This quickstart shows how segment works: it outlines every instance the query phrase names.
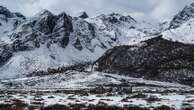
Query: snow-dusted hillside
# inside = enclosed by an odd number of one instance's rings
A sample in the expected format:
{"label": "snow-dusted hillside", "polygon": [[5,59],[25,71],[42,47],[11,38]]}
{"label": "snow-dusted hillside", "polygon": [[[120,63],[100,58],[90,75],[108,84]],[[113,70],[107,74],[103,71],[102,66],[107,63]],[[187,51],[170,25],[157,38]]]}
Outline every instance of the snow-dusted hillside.
{"label": "snow-dusted hillside", "polygon": [[192,18],[194,18],[194,3],[190,3],[192,4],[188,5],[176,15],[174,17],[170,23],[169,29],[172,29],[180,27],[180,26]]}
{"label": "snow-dusted hillside", "polygon": [[174,17],[170,22],[169,27],[162,33],[164,36],[164,38],[179,42],[193,44],[194,42],[194,36],[193,38],[194,34],[194,3],[191,3],[191,4],[187,6],[176,15]]}
{"label": "snow-dusted hillside", "polygon": [[[194,105],[193,104],[194,95],[192,94],[193,88],[187,86],[174,83],[161,82],[141,79],[142,78],[133,78],[125,76],[120,75],[97,72],[89,73],[91,72],[87,72],[67,71],[69,72],[53,75],[49,75],[41,77],[37,76],[38,77],[23,78],[8,80],[2,80],[0,84],[1,89],[0,98],[0,105],[7,104],[11,104],[10,106],[14,105],[15,101],[20,101],[27,106],[32,106],[37,107],[37,110],[42,107],[52,106],[56,104],[59,105],[69,106],[69,104],[74,105],[74,104],[93,105],[104,104],[101,106],[114,106],[123,108],[124,107],[136,107],[147,108],[148,110],[152,108],[156,108],[162,106],[167,107],[159,110],[168,110],[167,108],[173,108],[171,110],[180,110],[186,108],[193,109]],[[3,96],[5,91],[7,95]]]}
{"label": "snow-dusted hillside", "polygon": [[164,38],[169,39],[175,41],[181,42],[184,43],[193,44],[194,42],[194,18],[193,18],[189,20],[183,24],[181,26],[174,29],[171,29],[166,31],[162,33],[164,36]]}

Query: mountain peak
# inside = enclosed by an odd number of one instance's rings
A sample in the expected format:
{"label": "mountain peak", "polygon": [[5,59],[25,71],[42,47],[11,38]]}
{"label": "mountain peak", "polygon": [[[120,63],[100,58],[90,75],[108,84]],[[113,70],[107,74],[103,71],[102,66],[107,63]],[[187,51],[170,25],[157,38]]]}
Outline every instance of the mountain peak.
{"label": "mountain peak", "polygon": [[0,11],[9,11],[10,12],[6,7],[2,6],[0,6]]}
{"label": "mountain peak", "polygon": [[181,11],[176,15],[175,15],[173,19],[170,23],[170,27],[168,28],[173,29],[174,29],[178,27],[184,23],[192,18],[194,18],[194,2],[192,3],[191,4],[187,6]]}
{"label": "mountain peak", "polygon": [[48,10],[44,9],[45,10],[41,10],[38,14],[37,12],[36,17],[42,17],[49,16],[53,16],[53,13]]}
{"label": "mountain peak", "polygon": [[108,15],[111,16],[118,17],[123,16],[121,14],[117,13],[112,13]]}
{"label": "mountain peak", "polygon": [[9,18],[13,17],[13,13],[9,12],[11,11],[9,10],[5,7],[4,6],[0,6],[0,14],[4,15]]}
{"label": "mountain peak", "polygon": [[106,14],[102,14],[96,17],[102,19],[103,21],[107,21],[113,24],[118,24],[116,23],[120,24],[121,22],[125,22],[126,24],[126,22],[130,23],[134,23],[137,21],[135,19],[128,15],[128,16],[123,15],[118,13],[112,13],[105,15]]}
{"label": "mountain peak", "polygon": [[87,13],[84,11],[85,12],[80,12],[78,16],[79,17],[83,19],[88,18],[89,17]]}
{"label": "mountain peak", "polygon": [[192,2],[191,5],[192,6],[194,7],[194,2]]}
{"label": "mountain peak", "polygon": [[0,10],[8,10],[6,7],[2,6],[0,6]]}

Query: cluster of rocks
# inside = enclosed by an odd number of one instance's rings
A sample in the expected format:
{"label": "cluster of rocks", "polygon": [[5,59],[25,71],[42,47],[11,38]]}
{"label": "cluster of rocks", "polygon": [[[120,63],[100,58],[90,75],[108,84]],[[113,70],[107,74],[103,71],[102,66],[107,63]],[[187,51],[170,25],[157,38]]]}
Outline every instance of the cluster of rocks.
{"label": "cluster of rocks", "polygon": [[57,68],[49,68],[46,70],[34,71],[30,73],[27,74],[27,77],[41,76],[50,75],[65,73],[69,71],[84,72],[88,72],[90,71],[86,71],[92,63],[90,62],[81,62],[83,63],[79,63],[72,65],[59,67]]}
{"label": "cluster of rocks", "polygon": [[[84,110],[82,109],[87,110],[150,110],[150,108],[146,107],[131,106],[127,106],[127,105],[123,107],[113,106],[107,105],[106,103],[100,102],[96,105],[90,104],[86,106],[87,105],[81,104],[71,104],[71,103],[67,105],[60,105],[58,104],[46,106],[41,106],[41,102],[40,104],[36,103],[38,104],[34,103],[37,105],[30,105],[26,104],[19,100],[14,100],[16,101],[12,104],[0,104],[0,109],[5,110]],[[175,110],[175,109],[165,105],[164,105],[157,107],[153,108],[153,110]],[[190,110],[188,109],[183,109],[186,110]],[[40,106],[37,106],[38,105]]]}

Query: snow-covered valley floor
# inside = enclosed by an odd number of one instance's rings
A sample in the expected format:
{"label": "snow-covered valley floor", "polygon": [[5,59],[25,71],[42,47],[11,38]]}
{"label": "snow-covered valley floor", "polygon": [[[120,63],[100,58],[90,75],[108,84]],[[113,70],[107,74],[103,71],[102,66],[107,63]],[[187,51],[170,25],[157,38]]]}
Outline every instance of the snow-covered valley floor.
{"label": "snow-covered valley floor", "polygon": [[27,110],[33,106],[34,108],[39,110],[41,107],[45,107],[57,105],[69,106],[73,104],[81,106],[87,108],[87,106],[95,105],[102,106],[113,106],[122,108],[131,107],[139,107],[144,109],[163,108],[158,110],[168,110],[168,108],[173,109],[180,110],[184,110],[184,108],[189,108],[194,109],[194,88],[188,86],[172,83],[153,81],[119,75],[111,74],[96,72],[91,73],[89,72],[85,72],[69,71],[63,74],[58,74],[39,77],[33,77],[16,79],[8,80],[1,80],[0,100],[0,110],[4,107],[9,104],[17,106],[18,102],[22,103]]}

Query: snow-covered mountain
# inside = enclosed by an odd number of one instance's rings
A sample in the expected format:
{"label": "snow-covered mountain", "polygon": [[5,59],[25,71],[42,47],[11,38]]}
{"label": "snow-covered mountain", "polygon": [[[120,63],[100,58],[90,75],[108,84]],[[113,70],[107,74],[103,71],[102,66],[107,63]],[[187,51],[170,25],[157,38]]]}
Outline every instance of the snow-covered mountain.
{"label": "snow-covered mountain", "polygon": [[191,4],[187,6],[176,15],[174,17],[170,22],[169,26],[166,31],[162,33],[164,36],[164,38],[173,40],[174,41],[178,41],[180,42],[193,44],[194,42],[194,36],[193,38],[194,34],[194,3],[191,3]]}
{"label": "snow-covered mountain", "polygon": [[10,33],[15,29],[16,29],[17,26],[26,19],[22,14],[18,13],[13,13],[9,11],[6,7],[0,6],[0,37],[1,35],[0,40],[2,40],[7,43],[9,43],[9,39],[7,39],[7,37],[9,34]]}
{"label": "snow-covered mountain", "polygon": [[178,28],[179,27],[186,22],[192,18],[194,18],[194,3],[191,3],[191,4],[187,6],[176,15],[174,17],[170,23],[170,24],[169,28],[172,29]]}
{"label": "snow-covered mountain", "polygon": [[128,15],[127,16],[116,13],[106,14],[102,14],[95,17],[89,17],[86,12],[82,12],[75,17],[68,15],[64,12],[58,15],[56,15],[47,10],[44,10],[29,19],[18,13],[11,12],[6,8],[0,5],[0,110],[11,109],[17,108],[42,110],[52,109],[63,108],[67,109],[75,106],[76,110],[80,107],[90,110],[90,106],[97,106],[101,107],[106,106],[120,107],[121,109],[141,109],[172,110],[176,109],[179,110],[194,109],[194,97],[193,93],[194,89],[194,37],[194,32],[193,28],[194,24],[194,3],[187,6],[171,20],[160,23],[141,21],[140,22]]}
{"label": "snow-covered mountain", "polygon": [[170,29],[166,31],[165,30],[162,34],[164,35],[164,38],[169,39],[174,41],[178,41],[183,43],[192,44],[194,43],[194,18],[191,18],[191,19],[181,25],[181,26],[174,29]]}
{"label": "snow-covered mountain", "polygon": [[62,14],[56,15],[52,14],[49,10],[44,10],[34,16],[30,18],[26,18],[22,15],[17,13],[12,13],[5,8],[1,8],[2,11],[7,10],[0,14],[5,17],[8,21],[1,20],[2,24],[3,24],[0,28],[8,27],[6,23],[10,25],[9,29],[3,31],[2,33],[7,32],[6,34],[1,34],[0,40],[4,42],[7,47],[1,46],[2,53],[4,56],[1,61],[2,65],[0,68],[1,74],[0,73],[1,78],[10,78],[23,76],[23,75],[33,71],[42,70],[49,68],[57,67],[72,64],[78,62],[85,62],[94,61],[102,55],[106,50],[119,45],[125,45],[134,44],[139,42],[148,38],[147,36],[152,36],[160,32],[158,27],[154,27],[151,23],[143,22],[138,22],[130,16],[124,16],[120,14],[114,13],[106,15],[100,15],[92,18],[88,18],[87,14],[83,13],[78,17],[72,17],[63,12]]}
{"label": "snow-covered mountain", "polygon": [[117,13],[105,14],[90,18],[85,11],[81,13],[76,17],[69,16],[64,12],[58,15],[56,15],[47,10],[44,10],[37,14],[33,17],[29,18],[24,17],[22,14],[18,13],[11,12],[5,7],[1,6],[0,11],[0,39],[1,43],[0,48],[0,66],[0,75],[1,79],[8,78],[12,78],[21,77],[33,71],[45,70],[48,68],[55,68],[82,62],[92,62],[98,59],[107,50],[113,47],[123,45],[131,45],[140,43],[140,42],[157,36],[160,34],[162,34],[164,38],[185,43],[194,43],[193,35],[194,17],[193,15],[194,11],[193,12],[194,3],[190,4],[192,5],[187,6],[172,19],[171,21],[157,24],[144,21],[138,21],[130,16],[125,16]]}

